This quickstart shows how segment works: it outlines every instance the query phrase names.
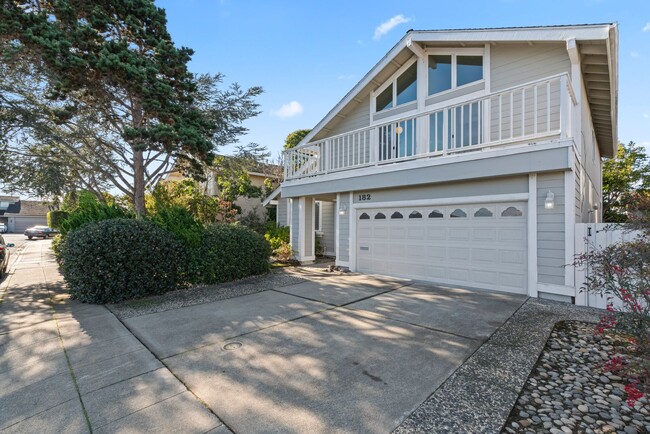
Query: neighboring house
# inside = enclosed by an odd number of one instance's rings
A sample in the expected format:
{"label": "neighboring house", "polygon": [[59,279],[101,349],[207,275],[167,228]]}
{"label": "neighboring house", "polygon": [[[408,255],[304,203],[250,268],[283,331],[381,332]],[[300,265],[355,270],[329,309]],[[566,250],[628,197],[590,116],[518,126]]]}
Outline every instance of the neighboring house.
{"label": "neighboring house", "polygon": [[326,246],[336,257],[336,263],[354,271],[399,276],[444,284],[497,290],[571,301],[577,296],[574,269],[565,265],[573,262],[575,224],[601,221],[602,180],[601,159],[614,157],[617,147],[618,28],[616,24],[588,25],[428,31],[409,31],[325,117],[296,148],[284,152],[285,179],[274,198],[278,205],[278,223],[291,226],[291,243],[299,262],[313,261],[316,235],[322,231]]}
{"label": "neighboring house", "polygon": [[37,225],[47,225],[47,214],[49,210],[49,206],[42,201],[28,200],[22,200],[18,197],[6,196],[0,196],[0,223],[6,223],[9,233],[21,233],[28,228]]}
{"label": "neighboring house", "polygon": [[[252,185],[256,187],[264,187],[265,179],[271,179],[272,185],[276,186],[280,183],[279,175],[273,175],[282,173],[280,166],[275,166],[268,164],[259,167],[259,171],[255,170],[247,171]],[[263,219],[267,218],[267,211],[264,205],[262,205],[263,198],[243,197],[238,197],[233,203],[241,208],[241,212],[240,216],[244,216],[251,212],[253,212]],[[213,175],[209,174],[208,179],[203,185],[207,193],[212,196],[218,196],[219,190],[216,181]],[[166,181],[179,181],[186,178],[179,172],[175,171],[166,176]]]}

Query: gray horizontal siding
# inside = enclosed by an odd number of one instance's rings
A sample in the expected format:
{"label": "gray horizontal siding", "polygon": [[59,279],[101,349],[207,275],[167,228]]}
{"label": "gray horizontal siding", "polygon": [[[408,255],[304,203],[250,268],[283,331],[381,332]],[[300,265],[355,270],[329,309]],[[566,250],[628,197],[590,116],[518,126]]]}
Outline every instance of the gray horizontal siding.
{"label": "gray horizontal siding", "polygon": [[[539,174],[537,178],[537,230],[538,244],[537,248],[538,264],[538,281],[542,283],[564,285],[565,281],[565,234],[564,213],[565,205],[564,182],[564,171],[545,174]],[[554,193],[555,208],[551,209],[545,209],[545,200],[549,190]]]}
{"label": "gray horizontal siding", "polygon": [[504,89],[557,74],[570,71],[570,61],[564,44],[548,44],[539,46],[517,45],[499,45],[490,48],[491,86],[492,92]]}
{"label": "gray horizontal siding", "polygon": [[353,107],[341,117],[336,118],[320,133],[316,137],[319,139],[345,133],[370,126],[370,98],[368,94],[361,102],[355,102]]}
{"label": "gray horizontal siding", "polygon": [[[358,191],[353,197],[354,203],[359,203],[359,194],[366,193],[370,193],[371,197],[370,202],[384,202],[410,200],[433,199],[453,198],[459,197],[503,194],[528,193],[528,176],[519,176],[476,181],[449,183],[434,185],[414,186],[398,188],[379,190]],[[368,203],[367,200],[362,203]]]}
{"label": "gray horizontal siding", "polygon": [[281,226],[287,226],[288,224],[287,206],[288,200],[287,198],[279,198],[276,213],[276,223]]}

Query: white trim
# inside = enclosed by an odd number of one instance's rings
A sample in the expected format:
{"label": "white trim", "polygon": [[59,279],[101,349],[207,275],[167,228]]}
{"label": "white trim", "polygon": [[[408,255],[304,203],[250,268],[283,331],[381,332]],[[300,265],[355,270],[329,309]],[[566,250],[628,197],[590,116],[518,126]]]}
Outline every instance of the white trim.
{"label": "white trim", "polygon": [[528,277],[527,281],[528,287],[528,295],[531,297],[537,297],[538,293],[538,289],[537,248],[537,174],[529,173],[528,202],[528,219],[527,223],[528,227],[527,246],[528,254]]}
{"label": "white trim", "polygon": [[[481,82],[485,82],[486,73],[485,48],[429,48],[425,50],[427,57],[427,65],[425,81],[426,87],[426,97],[442,96],[446,93],[459,90],[467,86],[474,85]],[[447,55],[451,56],[451,87],[443,91],[432,94],[429,93],[428,84],[429,84],[428,75],[428,55]],[[457,57],[460,56],[482,56],[482,73],[483,79],[475,81],[458,86],[457,81]]]}
{"label": "white trim", "polygon": [[[542,144],[536,144],[531,147],[529,142],[525,142],[509,147],[500,147],[497,149],[492,149],[487,152],[488,148],[483,148],[482,152],[470,152],[451,154],[438,158],[430,158],[430,156],[425,155],[409,160],[404,161],[400,164],[386,164],[381,166],[383,173],[405,170],[463,162],[468,161],[479,160],[530,152],[559,148],[567,148],[573,146],[573,140],[571,138],[561,140],[557,139],[549,140]],[[344,170],[327,174],[306,178],[298,178],[284,181],[283,185],[287,186],[298,185],[305,185],[340,179],[354,178],[368,174],[377,174],[376,166],[372,165],[352,170]]]}
{"label": "white trim", "polygon": [[336,197],[335,208],[334,213],[335,211],[335,250],[336,264],[340,263],[338,259],[339,257],[340,244],[339,235],[339,219],[340,217],[338,208],[340,203],[340,193],[337,193]]}
{"label": "white trim", "polygon": [[529,200],[529,193],[514,193],[510,194],[502,194],[446,198],[434,199],[427,199],[377,202],[361,203],[353,203],[352,208],[356,210],[378,208],[414,207],[421,206],[436,206],[462,204],[495,203],[498,202],[525,202]]}
{"label": "white trim", "polygon": [[[565,264],[567,264],[565,268],[565,285],[574,288],[574,297],[575,295],[575,268],[569,264],[574,263],[575,247],[575,182],[573,169],[565,172],[564,180],[565,216]],[[574,157],[572,151],[570,154],[570,161],[572,168],[574,165]]]}
{"label": "white trim", "polygon": [[263,206],[267,206],[272,201],[280,194],[281,190],[281,186],[278,186],[262,203]]}
{"label": "white trim", "polygon": [[[419,88],[418,86],[420,81],[419,69],[416,65],[416,100],[407,102],[399,105],[397,103],[397,79],[409,68],[418,61],[419,58],[415,55],[413,55],[388,79],[380,86],[371,93],[371,121],[375,115],[378,114],[387,113],[398,108],[414,102],[418,102]],[[389,87],[391,85],[393,85],[392,94],[392,107],[380,111],[376,111],[376,97]]]}
{"label": "white trim", "polygon": [[356,209],[354,208],[353,197],[354,192],[351,191],[349,194],[348,217],[349,217],[349,238],[348,242],[349,248],[349,264],[350,271],[354,272],[357,268],[356,257],[356,228]]}
{"label": "white trim", "polygon": [[547,293],[567,296],[572,297],[576,297],[576,289],[572,286],[567,286],[551,284],[543,283],[538,283],[537,287],[538,293],[543,292]]}
{"label": "white trim", "polygon": [[[322,212],[323,210],[322,205],[323,201],[318,200],[314,200],[314,222],[313,227],[315,232],[323,233],[321,232],[323,232],[321,228],[323,223],[322,216]],[[316,206],[316,203],[320,204],[319,205],[319,210],[318,214],[319,220],[318,218],[319,224],[319,228],[315,228],[315,220],[316,214],[315,210]]]}
{"label": "white trim", "polygon": [[298,261],[303,261],[305,256],[306,241],[305,239],[306,231],[304,227],[306,219],[306,198],[307,197],[303,196],[298,199],[299,212],[298,233],[299,254],[298,257]]}
{"label": "white trim", "polygon": [[491,45],[487,42],[484,47],[484,53],[483,57],[484,67],[484,75],[485,87],[486,93],[490,94],[492,92],[491,89]]}
{"label": "white trim", "polygon": [[315,205],[316,201],[312,198],[308,198],[310,199],[305,199],[312,202],[311,209],[312,207],[311,223],[312,225],[310,230],[309,231],[309,235],[312,239],[311,246],[310,256],[316,256],[315,253],[316,232],[315,229]]}

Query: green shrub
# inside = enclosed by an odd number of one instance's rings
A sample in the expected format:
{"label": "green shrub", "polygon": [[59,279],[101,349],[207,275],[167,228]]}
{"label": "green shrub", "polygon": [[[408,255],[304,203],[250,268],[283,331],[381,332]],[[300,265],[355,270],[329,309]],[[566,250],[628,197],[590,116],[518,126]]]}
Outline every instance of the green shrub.
{"label": "green shrub", "polygon": [[159,208],[149,219],[154,223],[164,229],[176,235],[182,242],[189,247],[195,247],[199,245],[203,230],[203,225],[195,219],[191,213],[185,208],[178,206],[168,206],[170,207]]}
{"label": "green shrub", "polygon": [[69,214],[64,211],[55,210],[47,212],[47,223],[49,227],[55,229],[60,230],[62,222],[67,218]]}
{"label": "green shrub", "polygon": [[61,244],[63,240],[63,237],[59,234],[58,234],[53,237],[51,247],[57,261],[60,261],[61,251]]}
{"label": "green shrub", "polygon": [[80,228],[87,223],[111,219],[125,218],[129,219],[134,218],[134,214],[130,211],[115,205],[107,205],[96,202],[91,202],[78,207],[75,211],[71,212],[65,220],[61,224],[60,232],[64,237],[69,233]]}
{"label": "green shrub", "polygon": [[290,241],[290,227],[286,226],[276,226],[274,222],[270,222],[266,227],[266,231],[264,237],[269,243],[272,250],[275,251],[285,243],[288,244]]}
{"label": "green shrub", "polygon": [[174,235],[146,220],[124,219],[111,219],[88,223],[69,233],[62,241],[60,246],[60,260],[61,270],[69,290],[73,297],[83,302],[98,303],[117,302],[129,299],[162,293],[178,288],[183,260],[186,256],[183,245]]}
{"label": "green shrub", "polygon": [[269,245],[262,236],[243,226],[234,224],[215,224],[207,227],[202,237],[201,242],[195,254],[200,262],[198,267],[200,271],[194,280],[198,283],[204,283],[209,284],[229,281],[267,272],[269,267],[268,259],[271,253]]}

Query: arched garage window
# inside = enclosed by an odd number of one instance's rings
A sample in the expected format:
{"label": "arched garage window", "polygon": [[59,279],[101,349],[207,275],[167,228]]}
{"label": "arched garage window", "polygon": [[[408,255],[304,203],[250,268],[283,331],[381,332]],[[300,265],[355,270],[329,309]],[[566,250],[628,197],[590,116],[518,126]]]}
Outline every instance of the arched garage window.
{"label": "arched garage window", "polygon": [[391,219],[402,219],[403,217],[403,215],[399,212],[395,211],[391,216]]}
{"label": "arched garage window", "polygon": [[437,210],[434,210],[430,212],[428,216],[430,218],[444,218],[443,213]]}
{"label": "arched garage window", "polygon": [[359,218],[361,220],[366,220],[370,219],[370,216],[366,213],[365,212],[361,214]]}
{"label": "arched garage window", "polygon": [[522,211],[515,207],[512,206],[507,208],[501,213],[501,216],[506,217],[519,217],[523,215]]}
{"label": "arched garage window", "polygon": [[374,218],[377,219],[386,219],[386,216],[382,213],[377,213]]}
{"label": "arched garage window", "polygon": [[466,218],[467,216],[466,212],[461,209],[455,209],[450,215],[451,218]]}
{"label": "arched garage window", "polygon": [[484,208],[481,208],[475,212],[474,217],[492,217],[493,215],[492,211],[489,210],[489,209],[482,207]]}
{"label": "arched garage window", "polygon": [[417,211],[410,212],[409,219],[417,219],[422,218],[422,214],[421,213]]}

